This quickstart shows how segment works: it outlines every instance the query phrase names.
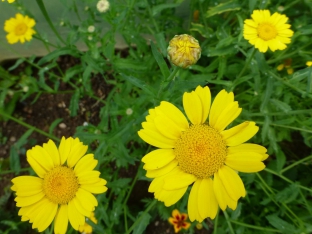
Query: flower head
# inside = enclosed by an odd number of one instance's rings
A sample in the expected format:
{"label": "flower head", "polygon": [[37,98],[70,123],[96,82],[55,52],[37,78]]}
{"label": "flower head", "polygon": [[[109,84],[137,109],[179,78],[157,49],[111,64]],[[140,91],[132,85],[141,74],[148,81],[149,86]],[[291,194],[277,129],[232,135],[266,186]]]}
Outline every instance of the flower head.
{"label": "flower head", "polygon": [[259,129],[254,122],[246,121],[229,129],[225,128],[238,117],[242,110],[234,99],[234,93],[223,90],[219,92],[211,106],[211,96],[209,88],[199,86],[190,93],[185,92],[183,96],[183,106],[190,123],[181,111],[171,103],[164,101],[158,106],[150,110],[145,122],[141,123],[143,128],[137,133],[144,141],[158,148],[144,156],[142,160],[145,164],[143,168],[147,171],[146,176],[153,179],[149,187],[149,192],[154,193],[155,198],[164,202],[167,207],[175,204],[186,192],[189,185],[193,184],[188,200],[188,213],[191,221],[196,220],[200,222],[207,217],[215,218],[219,206],[224,211],[228,205],[232,210],[236,209],[238,199],[246,195],[244,184],[236,171],[249,173],[263,170],[265,166],[262,161],[268,157],[266,148],[256,144],[244,143],[256,134]]}
{"label": "flower head", "polygon": [[199,59],[201,55],[201,48],[198,42],[195,38],[191,36],[186,34],[181,34],[183,35],[175,35],[173,39],[170,40],[168,48],[167,47],[168,59],[175,65],[183,68],[187,68],[192,65],[196,63]]}
{"label": "flower head", "polygon": [[312,61],[307,61],[306,64],[308,67],[312,66]]}
{"label": "flower head", "polygon": [[34,19],[30,18],[19,13],[17,13],[15,18],[9,18],[11,19],[5,21],[4,30],[8,33],[6,37],[8,42],[11,44],[17,43],[19,40],[22,44],[26,41],[30,41],[32,39],[32,35],[36,33],[32,28],[36,25]]}
{"label": "flower head", "polygon": [[110,5],[109,1],[105,0],[100,0],[99,2],[98,0],[97,7],[98,11],[102,13],[106,12],[109,8],[110,6]]}
{"label": "flower head", "polygon": [[[92,226],[90,226],[86,221],[85,224],[79,227],[79,232],[81,232],[83,234],[91,234],[93,229],[92,230]],[[95,224],[97,224],[97,221],[95,217],[94,212],[91,212],[91,216],[87,218],[86,219],[86,220],[90,220]]]}
{"label": "flower head", "polygon": [[94,25],[90,25],[87,30],[89,33],[93,33],[95,30],[95,26]]}
{"label": "flower head", "polygon": [[188,217],[188,215],[184,213],[180,213],[177,209],[174,209],[172,212],[172,217],[169,217],[168,222],[174,226],[175,233],[178,233],[182,228],[186,230],[190,227],[190,223],[186,221]]}
{"label": "flower head", "polygon": [[[9,2],[7,3],[12,3],[16,1],[14,0],[6,0]],[[2,0],[3,3],[5,0]]]}
{"label": "flower head", "polygon": [[251,14],[252,19],[246,19],[244,22],[244,38],[249,41],[249,43],[255,46],[259,51],[264,53],[270,48],[273,52],[277,50],[283,50],[286,48],[286,44],[289,44],[291,41],[290,37],[293,35],[293,31],[289,29],[292,25],[286,23],[289,18],[285,16],[278,13],[271,14],[269,10],[254,10],[252,16]]}
{"label": "flower head", "polygon": [[32,229],[36,228],[41,232],[45,230],[54,220],[54,233],[65,234],[69,221],[73,228],[76,230],[85,223],[85,217],[90,217],[98,203],[93,194],[97,194],[104,193],[107,189],[105,186],[106,180],[99,178],[100,172],[93,170],[97,164],[93,154],[89,154],[85,155],[88,147],[84,145],[78,138],[73,139],[72,137],[66,139],[63,137],[58,149],[54,142],[50,140],[41,147],[38,145],[27,151],[27,160],[35,172],[39,176],[20,176],[12,179],[13,185],[11,189],[16,192],[17,197],[15,199],[17,207],[21,207],[18,214],[21,216],[22,221],[29,221],[32,225]]}
{"label": "flower head", "polygon": [[280,71],[281,71],[285,68],[287,72],[288,75],[290,75],[294,73],[294,70],[291,66],[292,62],[292,60],[290,57],[289,59],[285,59],[283,63],[277,66],[277,70]]}

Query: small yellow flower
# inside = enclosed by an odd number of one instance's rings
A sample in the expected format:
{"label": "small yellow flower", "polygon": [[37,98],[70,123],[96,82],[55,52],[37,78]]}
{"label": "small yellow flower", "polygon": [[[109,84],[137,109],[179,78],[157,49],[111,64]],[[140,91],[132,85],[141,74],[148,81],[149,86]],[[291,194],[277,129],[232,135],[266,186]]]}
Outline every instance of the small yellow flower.
{"label": "small yellow flower", "polygon": [[[86,222],[85,221],[85,224],[79,227],[79,232],[85,234],[91,234],[93,229],[92,230],[92,226],[91,226]],[[92,221],[95,224],[97,224],[97,219],[95,217],[94,212],[91,212],[91,216],[90,216],[87,218],[86,219],[87,222],[88,219]]]}
{"label": "small yellow flower", "polygon": [[190,227],[190,223],[186,221],[188,217],[188,215],[184,213],[180,213],[177,209],[174,209],[172,212],[172,217],[169,217],[168,222],[174,226],[175,233],[178,233],[182,228],[186,230]]}
{"label": "small yellow flower", "polygon": [[294,71],[292,67],[291,68],[292,59],[290,58],[285,60],[283,60],[285,61],[281,64],[277,66],[277,70],[280,71],[281,71],[285,68],[287,72],[288,75],[290,75],[294,73]]}
{"label": "small yellow flower", "polygon": [[27,160],[35,172],[39,176],[19,176],[12,179],[13,185],[11,189],[16,192],[17,197],[15,198],[16,206],[20,208],[18,215],[21,216],[21,221],[29,221],[32,225],[33,229],[37,228],[39,232],[44,231],[53,221],[54,225],[54,233],[61,234],[66,234],[68,221],[76,231],[85,223],[85,217],[90,217],[91,213],[98,204],[97,200],[93,194],[99,194],[104,193],[107,189],[105,180],[99,177],[100,172],[94,170],[97,164],[93,154],[89,154],[85,155],[88,147],[84,145],[78,138],[73,139],[72,137],[66,139],[63,137],[58,148],[51,139],[41,147],[38,145],[27,151]]}
{"label": "small yellow flower", "polygon": [[169,42],[169,45],[167,49],[168,57],[169,60],[175,65],[184,68],[186,68],[196,63],[200,57],[201,55],[201,50],[200,46],[198,42],[195,38],[191,36],[186,34],[181,34],[183,35],[175,35],[173,39]]}
{"label": "small yellow flower", "polygon": [[6,37],[8,42],[11,44],[16,44],[19,40],[22,44],[26,41],[30,41],[32,39],[32,35],[36,33],[32,28],[36,25],[34,24],[36,24],[34,19],[30,18],[19,13],[17,13],[15,18],[9,18],[11,19],[5,21],[4,30],[8,33]]}
{"label": "small yellow flower", "polygon": [[307,61],[306,64],[308,67],[312,66],[312,61]]}
{"label": "small yellow flower", "polygon": [[249,41],[249,43],[255,46],[260,52],[264,53],[270,48],[273,52],[277,50],[283,50],[287,47],[286,44],[289,44],[291,41],[290,37],[293,35],[293,31],[289,29],[292,25],[286,23],[289,18],[285,16],[278,13],[271,14],[269,10],[254,10],[252,16],[251,14],[252,19],[246,19],[244,22],[244,38]]}
{"label": "small yellow flower", "polygon": [[[12,3],[16,1],[14,0],[6,0],[9,2],[7,3]],[[5,0],[2,0],[3,3]]]}
{"label": "small yellow flower", "polygon": [[153,179],[147,191],[154,193],[154,197],[158,200],[164,202],[165,206],[171,206],[180,200],[191,186],[190,193],[188,197],[188,214],[191,221],[197,220],[201,222],[208,217],[215,219],[219,206],[223,211],[228,207],[235,211],[239,197],[245,197],[246,191],[238,172],[252,173],[260,171],[265,168],[263,161],[268,157],[266,148],[257,144],[245,143],[258,132],[259,128],[254,121],[246,121],[230,128],[226,129],[240,114],[242,110],[234,99],[234,93],[223,90],[219,92],[212,103],[210,88],[198,86],[195,90],[189,93],[185,92],[183,96],[183,105],[186,116],[174,105],[163,100],[159,106],[149,110],[146,121],[142,123],[142,128],[138,133],[141,139],[153,146],[159,148],[150,152],[142,158],[143,168],[147,171],[146,176]]}

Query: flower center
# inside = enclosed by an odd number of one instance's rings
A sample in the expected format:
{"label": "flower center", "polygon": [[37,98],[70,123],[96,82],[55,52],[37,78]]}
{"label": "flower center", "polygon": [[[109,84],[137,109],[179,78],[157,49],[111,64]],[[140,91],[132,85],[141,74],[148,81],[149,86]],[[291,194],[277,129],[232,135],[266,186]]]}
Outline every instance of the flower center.
{"label": "flower center", "polygon": [[262,23],[258,25],[258,36],[262,39],[266,41],[273,39],[277,36],[277,32],[276,27],[269,23]]}
{"label": "flower center", "polygon": [[43,180],[43,190],[47,198],[51,201],[58,204],[65,204],[67,203],[74,198],[79,187],[79,185],[78,180],[73,170],[74,169],[69,168],[65,166],[57,166],[50,171],[46,174]]}
{"label": "flower center", "polygon": [[18,24],[15,28],[15,34],[19,36],[22,35],[24,35],[26,32],[28,28],[26,24],[25,23],[22,23]]}
{"label": "flower center", "polygon": [[198,178],[208,178],[220,169],[224,164],[227,153],[227,149],[226,144],[221,135],[218,131],[211,127],[205,124],[197,124],[195,125],[191,125],[189,129],[182,133],[181,137],[177,140],[174,151],[180,167],[184,172],[195,175]]}

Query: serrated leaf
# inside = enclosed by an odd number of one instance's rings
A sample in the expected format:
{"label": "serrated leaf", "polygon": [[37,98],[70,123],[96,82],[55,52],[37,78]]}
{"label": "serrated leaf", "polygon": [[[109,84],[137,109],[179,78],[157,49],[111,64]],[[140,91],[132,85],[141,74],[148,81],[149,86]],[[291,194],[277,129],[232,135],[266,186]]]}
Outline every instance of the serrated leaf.
{"label": "serrated leaf", "polygon": [[292,224],[290,224],[277,216],[278,215],[274,214],[272,215],[266,216],[266,218],[272,226],[276,228],[281,231],[285,234],[294,234],[299,232],[301,230],[296,229]]}
{"label": "serrated leaf", "polygon": [[140,221],[134,228],[133,233],[134,234],[140,234],[144,233],[145,230],[147,226],[150,222],[150,220],[151,216],[147,213],[143,214],[144,215],[140,217],[141,213],[139,213]]}
{"label": "serrated leaf", "polygon": [[146,84],[146,83],[142,81],[137,78],[131,76],[127,76],[127,75],[121,73],[121,76],[126,80],[133,84],[135,86],[140,88],[148,94],[152,96],[155,96],[156,91],[150,86]]}
{"label": "serrated leaf", "polygon": [[289,203],[295,200],[299,194],[300,191],[298,186],[296,184],[292,184],[290,185],[281,191],[276,194],[276,199],[278,202]]}
{"label": "serrated leaf", "polygon": [[160,4],[156,6],[155,5],[152,9],[152,16],[155,16],[156,15],[165,9],[171,8],[175,8],[179,6],[181,4],[179,3],[163,3],[165,4]]}
{"label": "serrated leaf", "polygon": [[270,100],[272,104],[274,104],[276,107],[277,108],[282,111],[286,113],[292,110],[292,108],[286,103],[276,99],[272,99],[272,97]]}
{"label": "serrated leaf", "polygon": [[210,8],[209,9],[206,14],[205,17],[207,18],[217,14],[220,14],[229,11],[234,11],[239,10],[241,9],[241,5],[238,1],[234,0],[233,1],[229,1],[225,3],[222,3],[214,7]]}
{"label": "serrated leaf", "polygon": [[113,181],[109,182],[109,187],[112,188],[124,188],[133,180],[130,178],[119,178],[121,179],[117,179]]}

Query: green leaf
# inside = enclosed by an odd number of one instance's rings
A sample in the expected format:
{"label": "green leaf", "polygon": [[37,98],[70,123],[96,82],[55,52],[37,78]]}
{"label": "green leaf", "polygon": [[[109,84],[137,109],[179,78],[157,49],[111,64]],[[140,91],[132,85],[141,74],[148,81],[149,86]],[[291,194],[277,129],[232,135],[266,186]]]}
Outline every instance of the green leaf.
{"label": "green leaf", "polygon": [[276,194],[276,199],[277,201],[282,203],[282,202],[287,204],[295,200],[299,194],[300,191],[298,185],[296,184],[292,184],[290,185],[281,191]]}
{"label": "green leaf", "polygon": [[152,96],[156,96],[156,91],[149,85],[142,81],[137,78],[130,76],[124,75],[126,74],[121,73],[121,76],[126,80],[131,83],[135,86],[140,88],[148,94]]}
{"label": "green leaf", "polygon": [[283,234],[294,234],[299,232],[301,231],[297,229],[291,224],[290,224],[277,216],[276,214],[271,214],[273,215],[266,216],[266,218],[272,226],[276,228],[281,231],[282,231]]}
{"label": "green leaf", "polygon": [[197,32],[202,36],[206,38],[210,38],[214,33],[213,29],[212,29],[201,24],[195,23],[192,22],[191,25],[190,31]]}
{"label": "green leaf", "polygon": [[64,82],[66,82],[70,81],[71,78],[76,76],[78,74],[83,72],[83,69],[81,65],[77,65],[72,67],[71,67],[67,69],[64,77]]}
{"label": "green leaf", "polygon": [[138,214],[141,219],[139,223],[134,227],[133,234],[140,234],[144,233],[145,230],[147,226],[150,222],[150,220],[151,216],[147,213],[143,214],[143,215],[141,218],[140,215],[142,215],[142,212],[141,212]]}
{"label": "green leaf", "polygon": [[70,55],[74,57],[79,57],[79,53],[76,49],[65,47],[62,48],[57,50],[56,50],[50,53],[39,60],[38,63],[39,66],[51,61],[58,58],[59,57],[63,55]]}
{"label": "green leaf", "polygon": [[77,89],[74,93],[70,101],[69,109],[70,111],[70,115],[72,116],[76,116],[79,108],[79,101],[80,95],[80,91]]}
{"label": "green leaf", "polygon": [[121,58],[117,58],[113,61],[113,65],[119,69],[123,70],[125,69],[132,70],[139,70],[143,71],[147,70],[147,68],[144,64],[144,63],[138,61],[134,61],[129,59]]}
{"label": "green leaf", "polygon": [[165,4],[160,4],[156,6],[155,5],[152,9],[152,16],[155,16],[156,15],[165,9],[171,8],[175,8],[179,6],[181,4],[179,3],[163,3]]}
{"label": "green leaf", "polygon": [[53,134],[53,131],[56,126],[61,122],[62,122],[63,118],[59,118],[55,120],[51,123],[51,124],[49,128],[49,134]]}
{"label": "green leaf", "polygon": [[164,78],[165,79],[167,79],[170,75],[170,73],[167,65],[163,57],[156,47],[152,41],[151,42],[151,47],[153,55],[159,67]]}
{"label": "green leaf", "polygon": [[155,39],[157,43],[158,47],[160,50],[163,56],[166,56],[167,54],[167,47],[168,47],[167,43],[165,39],[164,33],[162,32],[155,34]]}
{"label": "green leaf", "polygon": [[206,48],[208,49],[203,50],[202,54],[208,56],[208,57],[221,56],[232,54],[236,54],[238,50],[238,49],[233,46],[235,45],[229,45],[221,48],[211,47]]}
{"label": "green leaf", "polygon": [[286,103],[276,99],[271,98],[270,100],[272,104],[276,106],[276,108],[281,110],[282,111],[286,113],[292,110],[292,108]]}
{"label": "green leaf", "polygon": [[233,1],[229,1],[225,3],[222,3],[218,5],[215,7],[210,8],[207,12],[205,16],[207,17],[207,18],[217,14],[220,14],[229,11],[234,11],[239,10],[241,9],[241,5],[238,1],[234,0]]}

